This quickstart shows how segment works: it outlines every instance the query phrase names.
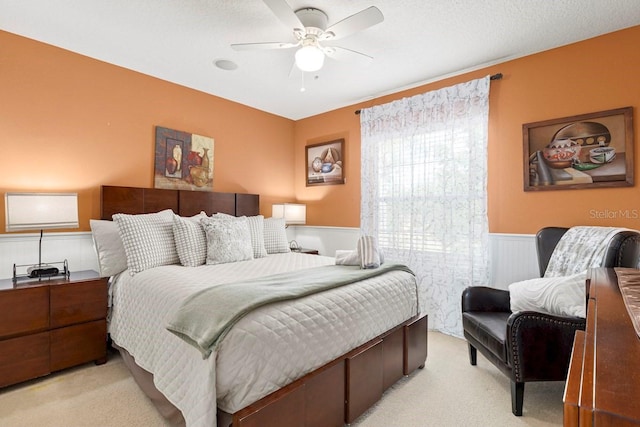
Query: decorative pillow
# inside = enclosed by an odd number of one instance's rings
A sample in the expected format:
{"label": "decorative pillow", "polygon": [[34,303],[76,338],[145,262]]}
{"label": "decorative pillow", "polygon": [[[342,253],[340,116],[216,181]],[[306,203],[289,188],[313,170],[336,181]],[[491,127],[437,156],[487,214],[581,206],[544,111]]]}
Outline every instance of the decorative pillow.
{"label": "decorative pillow", "polygon": [[267,257],[267,252],[265,247],[264,236],[264,218],[261,214],[260,215],[247,217],[247,220],[251,236],[251,241],[253,249],[253,257],[258,258]]}
{"label": "decorative pillow", "polygon": [[205,231],[199,221],[203,218],[206,218],[206,214],[202,215],[200,214],[190,218],[187,218],[174,215],[173,222],[173,231],[176,248],[180,262],[183,266],[190,267],[194,267],[204,264],[206,260],[207,250],[207,244]]}
{"label": "decorative pillow", "polygon": [[249,228],[251,235],[251,241],[253,248],[253,258],[261,258],[267,256],[264,241],[264,217],[261,215],[247,217],[237,217],[223,213],[216,213],[211,217],[229,219],[231,220],[241,218],[245,218],[248,222]]}
{"label": "decorative pillow", "polygon": [[509,286],[511,310],[515,312],[520,311],[534,311],[563,316],[572,316],[586,318],[586,293],[585,289],[586,271],[570,276],[537,278],[514,283]]}
{"label": "decorative pillow", "polygon": [[107,277],[115,275],[127,269],[127,260],[125,250],[119,233],[117,224],[112,221],[90,219],[90,225],[94,244],[98,258],[99,268],[101,277]]}
{"label": "decorative pillow", "polygon": [[264,244],[267,254],[284,253],[291,252],[287,238],[285,226],[285,218],[266,218],[264,221]]}
{"label": "decorative pillow", "polygon": [[199,220],[206,234],[207,248],[206,264],[218,264],[248,260],[253,259],[253,250],[247,218],[235,218],[231,219],[215,217],[206,218]]}
{"label": "decorative pillow", "polygon": [[157,213],[133,215],[125,214],[114,214],[113,219],[117,224],[126,254],[129,271],[131,275],[153,267],[179,263],[173,232],[173,222],[174,214],[172,210],[168,209]]}

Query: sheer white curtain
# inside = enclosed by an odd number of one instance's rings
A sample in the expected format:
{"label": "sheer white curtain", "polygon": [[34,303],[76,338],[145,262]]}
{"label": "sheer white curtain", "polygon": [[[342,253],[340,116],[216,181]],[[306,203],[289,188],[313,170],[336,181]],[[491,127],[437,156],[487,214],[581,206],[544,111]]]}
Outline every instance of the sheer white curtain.
{"label": "sheer white curtain", "polygon": [[362,177],[361,228],[363,233],[377,238],[386,259],[405,263],[416,273],[421,289],[421,311],[429,314],[430,328],[461,337],[461,294],[464,288],[473,285],[488,285],[490,267],[486,204],[488,110],[489,81],[488,77],[361,110]]}

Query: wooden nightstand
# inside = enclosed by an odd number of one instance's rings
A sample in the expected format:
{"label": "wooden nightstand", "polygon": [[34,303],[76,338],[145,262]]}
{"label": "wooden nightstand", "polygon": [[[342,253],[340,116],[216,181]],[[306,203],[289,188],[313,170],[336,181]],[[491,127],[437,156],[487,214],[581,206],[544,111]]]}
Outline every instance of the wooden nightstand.
{"label": "wooden nightstand", "polygon": [[100,278],[97,272],[88,270],[70,273],[70,277],[15,282],[11,279],[0,280],[0,387],[14,384],[94,360],[96,364],[106,363],[107,358],[106,316],[107,312],[107,278]]}
{"label": "wooden nightstand", "polygon": [[291,250],[294,252],[306,254],[319,255],[319,251],[315,249],[303,248],[296,248]]}

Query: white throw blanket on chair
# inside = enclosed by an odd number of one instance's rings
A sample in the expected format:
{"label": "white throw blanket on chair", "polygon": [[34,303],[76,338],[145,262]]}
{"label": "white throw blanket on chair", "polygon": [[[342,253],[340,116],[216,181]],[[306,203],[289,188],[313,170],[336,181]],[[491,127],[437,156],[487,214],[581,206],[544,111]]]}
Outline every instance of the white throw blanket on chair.
{"label": "white throw blanket on chair", "polygon": [[553,252],[543,277],[514,283],[509,286],[511,308],[512,312],[523,311],[534,311],[563,316],[574,316],[584,318],[586,314],[586,303],[585,282],[587,269],[604,266],[606,251],[612,238],[618,233],[629,229],[624,228],[579,226],[570,228],[562,237]]}
{"label": "white throw blanket on chair", "polygon": [[577,226],[571,228],[563,235],[552,254],[543,277],[549,277],[568,276],[579,273],[584,272],[589,268],[603,267],[606,251],[612,238],[619,232],[629,230],[625,228],[607,227]]}

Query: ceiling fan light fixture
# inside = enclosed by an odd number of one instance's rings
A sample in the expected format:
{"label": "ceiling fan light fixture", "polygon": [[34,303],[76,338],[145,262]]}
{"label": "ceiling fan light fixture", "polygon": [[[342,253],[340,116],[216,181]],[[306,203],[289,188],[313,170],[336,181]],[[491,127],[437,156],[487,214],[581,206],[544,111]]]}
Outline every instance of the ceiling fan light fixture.
{"label": "ceiling fan light fixture", "polygon": [[322,68],[324,61],[325,55],[319,47],[312,45],[308,45],[300,48],[295,54],[295,62],[297,67],[301,70],[307,72],[312,72],[317,71]]}

